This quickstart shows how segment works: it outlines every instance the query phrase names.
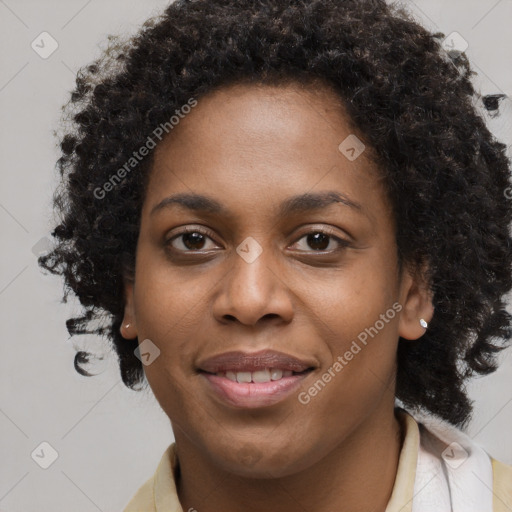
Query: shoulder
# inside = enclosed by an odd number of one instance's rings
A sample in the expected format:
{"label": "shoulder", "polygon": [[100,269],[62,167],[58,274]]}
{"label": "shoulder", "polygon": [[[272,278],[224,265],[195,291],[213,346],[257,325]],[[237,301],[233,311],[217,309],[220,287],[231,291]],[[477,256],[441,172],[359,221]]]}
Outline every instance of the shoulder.
{"label": "shoulder", "polygon": [[148,512],[152,512],[156,511],[153,489],[154,487],[154,475],[144,483],[138,490],[132,498],[128,504],[123,510],[123,512],[139,512],[143,511]]}
{"label": "shoulder", "polygon": [[441,419],[415,411],[414,416],[408,411],[403,411],[411,416],[418,427],[420,441],[418,447],[418,458],[416,478],[417,485],[427,483],[437,475],[445,475],[431,483],[429,488],[436,487],[436,495],[445,494],[447,503],[451,502],[455,509],[477,510],[499,512],[512,512],[512,466],[493,458],[482,446],[463,431]]}
{"label": "shoulder", "polygon": [[493,470],[493,491],[495,498],[495,503],[494,512],[507,512],[512,510],[512,466],[504,463],[490,456]]}
{"label": "shoulder", "polygon": [[182,512],[176,488],[176,478],[179,472],[179,463],[177,458],[176,445],[174,441],[168,447],[163,454],[157,468],[152,477],[147,480],[138,490],[124,509],[123,512],[155,512],[159,511],[172,512]]}

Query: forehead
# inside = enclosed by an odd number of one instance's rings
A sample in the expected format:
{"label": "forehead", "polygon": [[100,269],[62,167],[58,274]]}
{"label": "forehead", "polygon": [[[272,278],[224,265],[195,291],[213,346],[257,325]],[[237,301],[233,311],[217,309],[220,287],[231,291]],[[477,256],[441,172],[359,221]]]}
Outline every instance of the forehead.
{"label": "forehead", "polygon": [[[348,197],[355,194],[357,188],[376,188],[381,176],[371,157],[370,148],[361,141],[362,137],[351,125],[339,96],[328,86],[291,84],[277,86],[237,84],[216,90],[199,99],[196,107],[180,121],[156,149],[148,192],[153,208],[157,202],[162,200],[166,192],[188,192],[201,190],[230,200],[245,199],[248,204],[281,196],[289,196],[316,190],[336,189]],[[356,158],[350,159],[341,150],[354,141],[361,152]]]}
{"label": "forehead", "polygon": [[[355,131],[346,112],[342,99],[332,88],[322,82],[314,82],[306,84],[292,82],[279,85],[257,84],[235,84],[218,88],[199,99],[198,104],[168,136],[162,147],[172,143],[176,139],[182,140],[192,135],[198,142],[206,142],[228,136],[237,140],[239,146],[268,144],[269,146],[282,145],[284,149],[295,141],[303,143],[305,139],[318,139],[317,133],[324,137],[327,131],[335,132],[336,141],[345,133],[351,133]],[[310,145],[305,145],[304,150],[308,149]]]}

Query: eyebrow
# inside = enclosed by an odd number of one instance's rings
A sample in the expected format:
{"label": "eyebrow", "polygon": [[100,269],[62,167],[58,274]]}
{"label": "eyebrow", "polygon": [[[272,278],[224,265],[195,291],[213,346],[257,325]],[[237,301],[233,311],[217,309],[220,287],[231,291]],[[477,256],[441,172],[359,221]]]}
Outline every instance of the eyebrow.
{"label": "eyebrow", "polygon": [[[362,205],[351,200],[343,194],[335,191],[328,191],[317,193],[306,193],[290,197],[282,202],[279,208],[278,215],[284,217],[298,213],[313,211],[323,209],[335,203],[340,203],[362,213],[363,209]],[[150,216],[172,205],[177,204],[195,212],[215,214],[228,216],[231,212],[220,203],[214,199],[203,195],[192,193],[180,193],[165,198],[151,209]]]}

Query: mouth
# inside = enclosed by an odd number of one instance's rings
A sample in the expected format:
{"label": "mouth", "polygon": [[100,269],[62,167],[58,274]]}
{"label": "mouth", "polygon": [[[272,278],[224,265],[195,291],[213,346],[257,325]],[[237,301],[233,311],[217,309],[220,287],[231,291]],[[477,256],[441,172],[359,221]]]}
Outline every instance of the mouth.
{"label": "mouth", "polygon": [[271,406],[291,397],[299,388],[304,380],[319,366],[314,358],[303,358],[283,352],[268,349],[250,353],[242,351],[225,352],[198,362],[196,370],[206,388],[206,393],[222,405],[238,408],[248,408],[252,409]]}
{"label": "mouth", "polygon": [[300,372],[270,368],[252,372],[231,372],[233,371],[211,373],[206,371],[200,371],[199,374],[203,377],[203,381],[206,385],[206,392],[222,405],[237,409],[255,409],[269,407],[284,402],[298,392],[304,381],[315,369],[309,368]]}
{"label": "mouth", "polygon": [[279,381],[285,378],[293,376],[304,375],[314,370],[315,368],[311,367],[301,371],[296,371],[278,368],[266,368],[262,370],[252,371],[226,371],[210,372],[200,369],[198,372],[210,375],[215,375],[222,378],[225,378],[233,382],[242,383],[263,383]]}

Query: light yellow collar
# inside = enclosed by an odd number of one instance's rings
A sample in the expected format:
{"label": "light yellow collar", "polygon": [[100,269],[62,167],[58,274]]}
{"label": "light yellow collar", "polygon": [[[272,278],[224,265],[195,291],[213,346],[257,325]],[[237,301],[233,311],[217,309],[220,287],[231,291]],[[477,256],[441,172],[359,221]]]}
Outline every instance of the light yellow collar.
{"label": "light yellow collar", "polygon": [[402,408],[395,409],[396,416],[401,423],[404,438],[402,447],[399,458],[396,478],[391,497],[386,508],[385,512],[412,512],[413,497],[419,446],[420,440],[420,434],[418,425],[414,418]]}

